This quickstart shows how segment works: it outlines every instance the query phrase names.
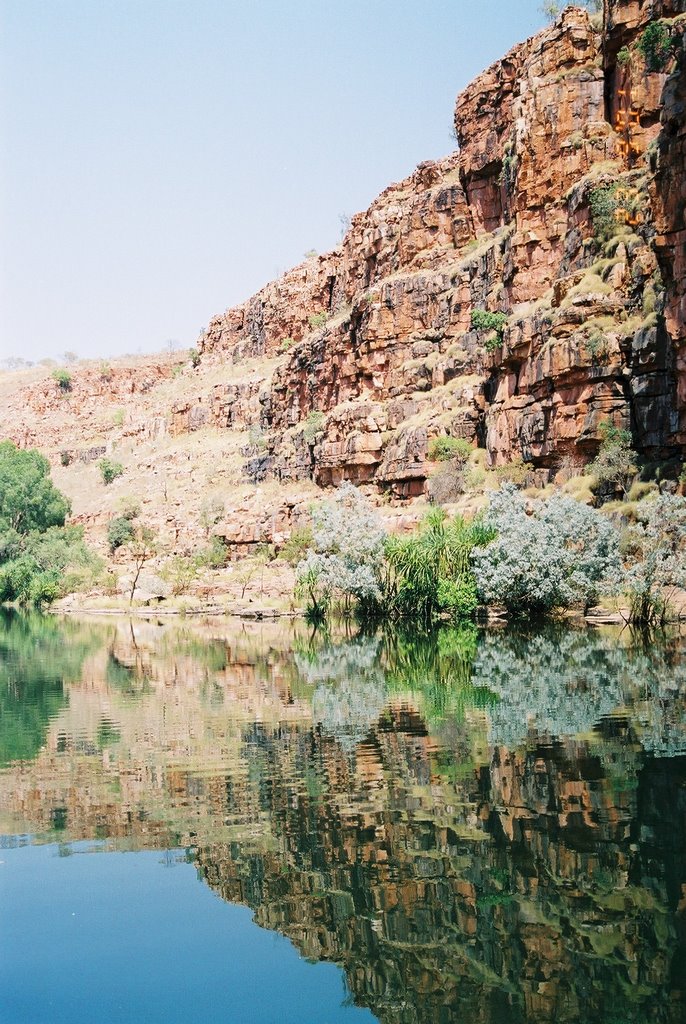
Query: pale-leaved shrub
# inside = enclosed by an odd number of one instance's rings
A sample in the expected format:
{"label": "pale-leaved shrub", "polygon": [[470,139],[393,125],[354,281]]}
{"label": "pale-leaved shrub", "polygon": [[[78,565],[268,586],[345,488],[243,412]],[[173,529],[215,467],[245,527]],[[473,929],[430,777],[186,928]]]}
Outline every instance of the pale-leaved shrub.
{"label": "pale-leaved shrub", "polygon": [[359,491],[347,482],[339,488],[333,500],[325,503],[314,509],[312,515],[312,548],[298,565],[296,571],[298,593],[307,597],[311,608],[317,614],[324,612],[335,597],[341,596],[348,605],[352,599],[360,606],[370,606],[381,600],[380,579],[386,533],[378,515]]}
{"label": "pale-leaved shrub", "polygon": [[686,499],[676,495],[664,494],[640,507],[640,520],[630,529],[632,546],[638,557],[628,570],[627,578],[630,601],[631,620],[639,624],[648,625],[663,621],[667,616],[671,593],[676,588],[686,589]]}
{"label": "pale-leaved shrub", "polygon": [[546,501],[530,502],[511,485],[504,485],[491,499],[483,523],[496,529],[498,536],[485,547],[473,549],[471,559],[480,596],[486,603],[504,605],[510,613],[523,616],[547,613],[555,609],[579,604],[590,608],[601,594],[615,592],[621,585],[624,577],[619,548],[619,534],[611,522],[599,512],[562,495],[555,495]]}

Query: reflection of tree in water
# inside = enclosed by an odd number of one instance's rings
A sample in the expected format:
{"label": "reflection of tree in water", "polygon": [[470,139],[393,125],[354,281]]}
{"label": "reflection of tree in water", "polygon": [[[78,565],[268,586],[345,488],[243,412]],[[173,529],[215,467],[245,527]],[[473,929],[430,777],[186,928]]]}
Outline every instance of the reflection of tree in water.
{"label": "reflection of tree in water", "polygon": [[472,683],[491,688],[501,700],[489,710],[491,743],[513,747],[525,740],[529,729],[554,738],[587,733],[604,718],[630,705],[635,706],[634,717],[644,745],[653,752],[670,754],[686,750],[686,724],[683,695],[686,684],[686,662],[668,647],[655,644],[650,647],[623,645],[615,635],[610,636],[587,629],[554,628],[528,635],[514,632],[487,634],[479,646],[474,664]]}
{"label": "reflection of tree in water", "polygon": [[636,644],[628,651],[622,681],[626,702],[631,708],[631,715],[643,747],[657,757],[670,757],[686,753],[686,636],[668,643],[652,642]]}
{"label": "reflection of tree in water", "polygon": [[88,628],[35,613],[21,614],[0,609],[0,764],[6,764],[14,760],[33,758],[44,743],[48,723],[68,703],[63,685],[79,678],[85,657],[103,643],[103,632],[93,627]]}
{"label": "reflection of tree in water", "polygon": [[497,701],[497,696],[486,686],[473,679],[473,664],[477,649],[478,633],[470,624],[457,628],[443,628],[431,634],[403,632],[386,635],[384,639],[384,664],[389,692],[411,694],[416,697],[428,722],[434,724],[449,718],[461,722],[468,708],[488,708]]}
{"label": "reflection of tree in water", "polygon": [[302,679],[314,688],[311,697],[312,717],[329,735],[334,736],[345,750],[350,751],[367,736],[370,730],[378,721],[388,698],[383,671],[378,660],[379,638],[361,637],[339,644],[326,644],[314,652],[295,654],[295,662]]}
{"label": "reflection of tree in water", "polygon": [[466,709],[488,707],[498,699],[486,686],[473,686],[472,665],[477,646],[477,631],[469,626],[460,629],[443,629],[432,634],[397,632],[357,638],[335,643],[330,642],[295,653],[295,662],[302,680],[314,688],[311,696],[313,719],[322,726],[326,733],[337,738],[347,750],[352,750],[378,722],[387,704],[411,700],[429,724],[449,721],[462,722]]}

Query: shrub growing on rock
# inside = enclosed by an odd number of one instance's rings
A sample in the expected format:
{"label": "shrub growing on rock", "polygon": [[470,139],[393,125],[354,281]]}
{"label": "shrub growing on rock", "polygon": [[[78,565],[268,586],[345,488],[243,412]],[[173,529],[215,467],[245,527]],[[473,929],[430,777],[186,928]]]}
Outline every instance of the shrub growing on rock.
{"label": "shrub growing on rock", "polygon": [[134,527],[130,518],[123,516],[119,516],[110,520],[107,527],[107,539],[110,552],[111,554],[120,547],[128,543],[134,536]]}
{"label": "shrub growing on rock", "polygon": [[596,458],[590,465],[590,470],[596,479],[596,491],[611,497],[618,491],[625,496],[636,473],[636,452],[632,449],[630,432],[616,427],[607,421],[599,425],[602,438],[600,449]]}
{"label": "shrub growing on rock", "polygon": [[647,26],[638,40],[637,47],[643,56],[646,64],[646,69],[650,72],[659,72],[664,70],[669,59],[671,39],[669,30],[663,21],[652,21]]}
{"label": "shrub growing on rock", "polygon": [[464,438],[442,435],[431,439],[428,448],[428,457],[430,461],[436,461],[441,462],[456,459],[462,464],[468,459],[473,449],[471,444]]}
{"label": "shrub growing on rock", "polygon": [[378,605],[382,597],[381,582],[383,551],[386,534],[378,515],[359,491],[347,482],[339,488],[333,500],[314,509],[312,515],[312,548],[296,568],[297,593],[307,597],[310,610],[316,617],[325,614],[334,599],[339,596],[347,609],[354,602],[362,614],[370,612]]}
{"label": "shrub growing on rock", "polygon": [[200,510],[199,523],[203,531],[206,538],[209,538],[210,530],[225,516],[225,507],[224,502],[217,498],[205,498],[202,503]]}
{"label": "shrub growing on rock", "polygon": [[323,412],[313,410],[308,415],[305,421],[303,432],[304,439],[309,444],[313,444],[317,438],[319,434],[323,432],[326,418]]}
{"label": "shrub growing on rock", "polygon": [[618,190],[618,183],[613,183],[598,187],[592,190],[589,195],[589,205],[595,238],[599,243],[607,241],[614,236],[618,226],[617,211],[619,205]]}
{"label": "shrub growing on rock", "polygon": [[322,328],[326,323],[329,315],[324,311],[308,315],[308,321],[310,328],[314,330]]}
{"label": "shrub growing on rock", "polygon": [[485,548],[475,548],[471,556],[479,594],[486,603],[504,605],[511,615],[532,616],[546,614],[558,609],[580,604],[586,608],[593,605],[601,594],[617,591],[623,580],[618,531],[601,513],[562,495],[556,495],[546,501],[530,502],[511,485],[504,485],[491,499],[483,522],[497,530],[497,536]]}
{"label": "shrub growing on rock", "polygon": [[484,346],[490,353],[502,345],[504,330],[508,319],[507,314],[500,311],[492,312],[476,309],[471,311],[471,325],[472,329],[480,331],[488,331],[493,332],[484,340]]}
{"label": "shrub growing on rock", "polygon": [[120,463],[107,458],[103,458],[98,463],[104,485],[109,485],[116,478],[122,475],[124,471],[124,466]]}
{"label": "shrub growing on rock", "polygon": [[71,390],[72,380],[72,375],[65,369],[59,368],[52,371],[52,377],[58,386],[59,389],[64,392]]}
{"label": "shrub growing on rock", "polygon": [[291,533],[279,552],[279,557],[292,566],[296,566],[306,557],[308,549],[312,546],[313,542],[312,528],[308,526],[295,528]]}

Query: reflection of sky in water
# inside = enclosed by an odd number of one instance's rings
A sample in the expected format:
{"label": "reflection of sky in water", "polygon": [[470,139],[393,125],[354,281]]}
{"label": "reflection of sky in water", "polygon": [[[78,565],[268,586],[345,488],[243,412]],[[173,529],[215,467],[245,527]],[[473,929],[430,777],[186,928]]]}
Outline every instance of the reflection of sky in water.
{"label": "reflection of sky in water", "polygon": [[0,997],[3,1021],[9,1024],[37,1021],[53,1024],[187,1024],[201,1020],[205,1024],[301,1024],[310,1018],[336,1024],[374,1024],[371,1012],[345,1005],[342,970],[331,964],[308,964],[286,938],[256,926],[248,909],[219,901],[208,887],[199,885],[194,865],[186,862],[182,851],[86,854],[102,850],[96,845],[77,844],[59,849],[52,845],[2,851],[3,915],[15,925],[0,931]]}

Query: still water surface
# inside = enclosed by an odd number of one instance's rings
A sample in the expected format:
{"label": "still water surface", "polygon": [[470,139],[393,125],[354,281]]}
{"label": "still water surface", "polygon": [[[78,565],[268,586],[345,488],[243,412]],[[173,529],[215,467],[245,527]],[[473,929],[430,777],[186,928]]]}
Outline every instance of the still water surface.
{"label": "still water surface", "polygon": [[581,1022],[585,1024],[678,1024],[686,1019],[686,642],[682,636],[642,645],[625,633],[556,628],[528,635],[447,630],[433,638],[313,636],[302,626],[174,625],[151,622],[79,622],[17,615],[0,619],[0,1019],[8,1024],[157,1021],[320,1024],[409,1024]]}

